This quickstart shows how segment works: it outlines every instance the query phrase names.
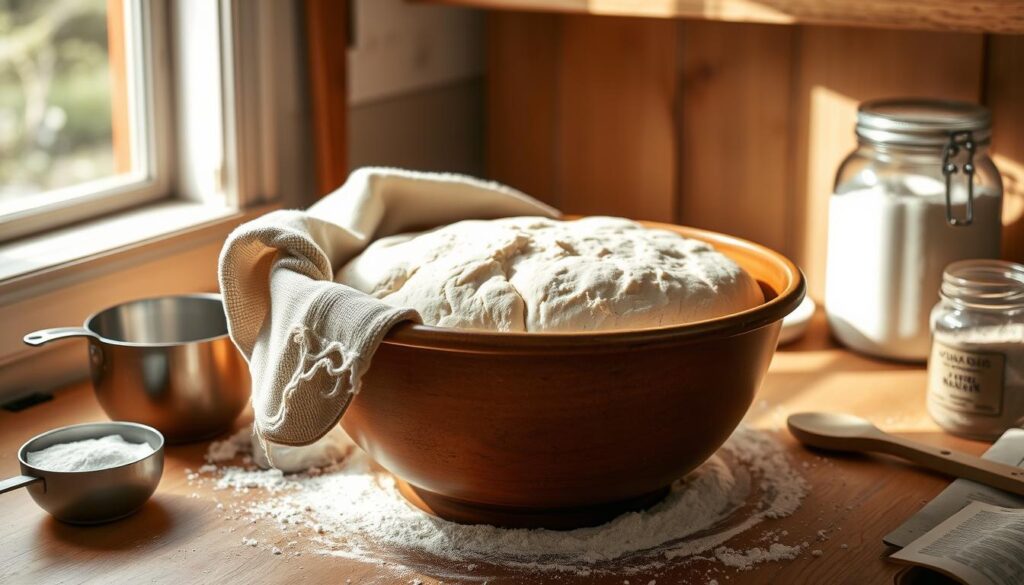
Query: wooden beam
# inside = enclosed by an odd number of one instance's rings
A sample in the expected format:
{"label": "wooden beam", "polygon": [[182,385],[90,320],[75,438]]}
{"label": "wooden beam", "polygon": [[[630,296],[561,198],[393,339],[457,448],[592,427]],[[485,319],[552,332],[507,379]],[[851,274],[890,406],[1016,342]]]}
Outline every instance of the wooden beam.
{"label": "wooden beam", "polygon": [[347,113],[348,109],[347,84],[348,13],[346,0],[306,0],[305,7],[309,76],[317,192],[320,197],[343,185],[348,173],[347,160]]}
{"label": "wooden beam", "polygon": [[424,2],[475,7],[488,9],[662,18],[684,18],[705,20],[778,24],[816,24],[884,28],[973,32],[1024,33],[1024,3],[1019,0],[829,0],[696,0],[418,0]]}
{"label": "wooden beam", "polygon": [[992,151],[994,160],[1002,175],[1004,189],[1003,236],[1003,258],[1024,263],[1024,37],[1007,37],[997,36],[990,39],[987,63],[986,101],[993,113],[993,128]]}
{"label": "wooden beam", "polygon": [[106,0],[109,71],[111,87],[110,93],[112,130],[113,170],[116,175],[131,172],[132,166],[131,130],[129,120],[129,104],[127,80],[128,74],[125,47],[125,17],[123,0]]}

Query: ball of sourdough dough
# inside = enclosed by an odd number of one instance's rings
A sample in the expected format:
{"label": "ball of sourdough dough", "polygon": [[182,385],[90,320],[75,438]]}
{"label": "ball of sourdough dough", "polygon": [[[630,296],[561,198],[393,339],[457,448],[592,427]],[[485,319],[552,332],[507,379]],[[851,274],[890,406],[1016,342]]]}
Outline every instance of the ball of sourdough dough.
{"label": "ball of sourdough dough", "polygon": [[752,308],[765,300],[756,282],[734,262],[708,244],[664,230],[647,228],[624,218],[590,217],[569,222],[537,217],[518,217],[493,220],[466,220],[423,233],[398,235],[377,240],[340,270],[335,280],[372,295],[391,305],[416,308],[426,324],[460,329],[543,332],[576,332],[659,327],[708,319]]}

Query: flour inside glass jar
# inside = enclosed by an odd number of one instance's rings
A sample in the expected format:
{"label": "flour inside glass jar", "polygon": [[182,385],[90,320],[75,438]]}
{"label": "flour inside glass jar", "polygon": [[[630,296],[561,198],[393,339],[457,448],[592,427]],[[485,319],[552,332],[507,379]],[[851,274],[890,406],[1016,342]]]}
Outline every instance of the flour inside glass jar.
{"label": "flour inside glass jar", "polygon": [[1008,428],[1024,424],[1024,324],[1008,324],[981,327],[952,332],[936,332],[930,366],[928,406],[930,413],[942,427],[962,434],[994,439]]}

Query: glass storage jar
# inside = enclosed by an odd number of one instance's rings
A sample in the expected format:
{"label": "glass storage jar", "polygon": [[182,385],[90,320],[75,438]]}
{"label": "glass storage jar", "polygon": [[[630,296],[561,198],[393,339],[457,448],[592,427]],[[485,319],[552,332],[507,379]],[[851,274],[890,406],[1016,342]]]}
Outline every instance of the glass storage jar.
{"label": "glass storage jar", "polygon": [[930,349],[929,313],[942,280],[943,269],[951,262],[969,258],[998,258],[1000,252],[1002,189],[999,173],[989,156],[990,116],[987,109],[970,103],[909,99],[868,101],[859,107],[856,130],[859,145],[840,165],[829,207],[825,296],[825,308],[832,334],[843,344],[865,354],[905,361],[925,361]]}
{"label": "glass storage jar", "polygon": [[944,272],[939,302],[930,313],[933,341],[928,368],[927,410],[934,420],[948,432],[977,439],[995,440],[1008,428],[1024,424],[1024,265],[996,260],[967,260],[951,264]]}

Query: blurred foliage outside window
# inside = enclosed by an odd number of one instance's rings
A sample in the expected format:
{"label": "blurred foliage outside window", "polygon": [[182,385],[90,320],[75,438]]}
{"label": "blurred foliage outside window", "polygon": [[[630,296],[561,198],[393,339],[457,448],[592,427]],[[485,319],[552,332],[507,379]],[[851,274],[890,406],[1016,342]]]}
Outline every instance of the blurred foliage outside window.
{"label": "blurred foliage outside window", "polygon": [[0,0],[0,202],[114,175],[114,157],[112,139],[111,82],[108,41],[106,0]]}

